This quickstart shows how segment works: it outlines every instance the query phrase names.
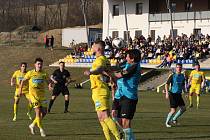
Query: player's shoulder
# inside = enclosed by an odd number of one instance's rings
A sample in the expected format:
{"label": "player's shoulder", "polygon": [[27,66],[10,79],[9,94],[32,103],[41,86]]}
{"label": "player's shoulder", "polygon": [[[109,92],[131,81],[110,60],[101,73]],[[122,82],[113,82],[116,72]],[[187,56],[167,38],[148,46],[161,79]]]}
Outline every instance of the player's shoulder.
{"label": "player's shoulder", "polygon": [[15,72],[14,70],[14,74],[16,74],[20,73],[20,70],[16,70]]}

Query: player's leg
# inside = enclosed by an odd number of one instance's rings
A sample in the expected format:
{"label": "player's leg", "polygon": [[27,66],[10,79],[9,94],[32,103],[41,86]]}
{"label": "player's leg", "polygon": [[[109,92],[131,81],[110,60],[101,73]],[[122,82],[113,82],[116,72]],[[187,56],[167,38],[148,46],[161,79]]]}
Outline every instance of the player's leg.
{"label": "player's leg", "polygon": [[170,109],[170,110],[167,116],[165,123],[166,127],[171,127],[171,125],[169,123],[171,120],[173,116],[176,111],[177,106],[178,108],[177,98],[176,100],[176,95],[172,94],[169,94]]}
{"label": "player's leg", "polygon": [[122,118],[122,123],[123,129],[125,136],[125,140],[135,140],[134,134],[131,127],[131,120],[130,119]]}
{"label": "player's leg", "polygon": [[179,94],[178,96],[177,94],[177,99],[176,100],[177,104],[180,108],[179,111],[178,110],[172,119],[172,122],[175,124],[177,124],[177,120],[186,110],[185,104],[181,94]]}
{"label": "player's leg", "polygon": [[53,90],[52,93],[53,91],[49,104],[48,109],[48,113],[50,113],[52,107],[55,100],[56,100],[57,96],[59,96],[59,95],[61,91],[61,90],[58,86],[54,86]]}
{"label": "player's leg", "polygon": [[193,96],[194,90],[194,86],[192,86],[190,87],[189,96],[189,108],[193,107]]}
{"label": "player's leg", "polygon": [[179,112],[178,110],[172,119],[172,121],[175,125],[177,123],[177,119],[186,111],[186,107],[185,106],[181,106],[179,110]]}
{"label": "player's leg", "polygon": [[56,94],[53,94],[51,97],[48,108],[48,113],[50,113],[52,107],[55,100],[56,100],[57,96]]}
{"label": "player's leg", "polygon": [[67,87],[65,87],[62,92],[62,93],[64,96],[65,104],[64,109],[64,113],[70,112],[68,111],[69,103],[69,98],[70,100],[69,94],[70,96],[69,91]]}
{"label": "player's leg", "polygon": [[197,109],[199,108],[200,102],[200,98],[201,88],[199,84],[196,88],[196,92],[195,90],[196,95]]}
{"label": "player's leg", "polygon": [[[35,110],[35,116],[36,116],[34,120],[29,126],[29,128],[31,132],[31,134],[35,134],[34,132],[34,128],[36,124],[40,130],[40,133],[42,137],[45,137],[46,135],[43,129],[42,123],[42,119],[46,113],[44,115],[42,106],[42,102],[40,99],[39,101],[37,100],[33,97],[31,97],[31,101]],[[46,108],[45,106],[48,104],[45,104],[44,108]],[[46,110],[45,112],[47,112]]]}
{"label": "player's leg", "polygon": [[20,95],[15,94],[14,99],[13,111],[14,111],[13,121],[16,121],[17,118],[18,106],[20,98]]}
{"label": "player's leg", "polygon": [[28,101],[28,109],[27,116],[28,116],[30,120],[32,120],[31,113],[33,106],[31,102],[29,93],[28,93],[24,94],[24,95]]}
{"label": "player's leg", "polygon": [[109,111],[108,110],[104,110],[102,111],[97,111],[98,118],[100,122],[104,132],[104,134],[107,140],[111,137],[110,136],[109,131],[111,131],[111,133],[115,136],[116,140],[120,140],[120,135],[119,133],[116,125],[109,115]]}
{"label": "player's leg", "polygon": [[109,91],[106,89],[95,89],[93,90],[92,91],[92,98],[94,102],[96,111],[98,116],[98,118],[103,129],[104,133],[105,136],[107,140],[111,139],[110,138],[109,130],[114,135],[117,140],[121,139],[120,138],[119,131],[118,133],[117,127],[113,120],[112,119],[109,114]]}
{"label": "player's leg", "polygon": [[122,126],[125,136],[125,140],[135,140],[134,134],[131,127],[131,122],[134,116],[136,109],[136,105],[138,101],[139,100],[133,100],[128,98],[124,96],[122,96],[120,100],[121,111],[120,112],[122,119],[121,117],[122,121]]}
{"label": "player's leg", "polygon": [[68,113],[69,111],[68,112],[69,100],[69,95],[64,95],[65,105],[64,109],[64,113]]}

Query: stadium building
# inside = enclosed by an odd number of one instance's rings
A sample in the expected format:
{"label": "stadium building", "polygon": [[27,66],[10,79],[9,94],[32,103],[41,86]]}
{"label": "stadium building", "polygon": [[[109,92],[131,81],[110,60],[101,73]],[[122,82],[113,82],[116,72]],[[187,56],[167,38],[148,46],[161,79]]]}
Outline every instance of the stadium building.
{"label": "stadium building", "polygon": [[[162,37],[170,34],[171,26],[171,16],[172,15],[172,19],[174,36],[179,35],[183,33],[188,35],[188,36],[192,33],[197,34],[201,33],[205,35],[210,33],[210,0],[170,0],[170,3],[171,4],[167,4],[167,0],[104,0],[103,7],[103,39],[108,36],[115,37],[120,37],[126,39],[126,29],[132,38],[136,37],[134,36],[144,35],[146,38],[149,34],[153,40],[158,36]],[[170,5],[171,7],[172,14],[169,13],[168,6]]]}

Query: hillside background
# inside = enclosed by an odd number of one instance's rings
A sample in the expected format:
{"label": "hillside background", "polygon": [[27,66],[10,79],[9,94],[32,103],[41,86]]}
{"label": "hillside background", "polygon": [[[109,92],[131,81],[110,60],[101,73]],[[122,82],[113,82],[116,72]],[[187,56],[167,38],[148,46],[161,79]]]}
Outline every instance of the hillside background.
{"label": "hillside background", "polygon": [[[84,23],[81,5],[81,0],[5,0],[0,0],[0,32],[8,32],[12,31],[21,26],[29,25],[38,26],[43,31],[59,28],[78,26],[84,25]],[[102,11],[103,6],[102,4],[103,0],[84,0],[85,2],[87,17],[87,21],[88,25],[92,25],[97,24],[102,22]]]}

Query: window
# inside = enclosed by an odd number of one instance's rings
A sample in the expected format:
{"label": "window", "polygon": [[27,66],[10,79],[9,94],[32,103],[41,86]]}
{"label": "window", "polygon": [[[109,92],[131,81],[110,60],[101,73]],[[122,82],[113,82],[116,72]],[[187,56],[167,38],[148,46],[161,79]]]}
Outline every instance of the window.
{"label": "window", "polygon": [[194,37],[195,35],[195,40],[199,40],[199,37],[201,33],[201,29],[199,28],[195,28],[194,30],[193,28]]}
{"label": "window", "polygon": [[112,38],[117,38],[119,33],[118,31],[113,31],[112,34]]}
{"label": "window", "polygon": [[135,37],[138,38],[142,35],[142,30],[136,30],[135,33]]}
{"label": "window", "polygon": [[127,41],[127,38],[131,38],[130,37],[130,31],[128,31],[128,37],[127,36],[127,31],[124,31],[124,40]]}
{"label": "window", "polygon": [[143,4],[141,3],[136,3],[136,15],[141,15],[142,14]]}
{"label": "window", "polygon": [[176,11],[176,3],[172,2],[174,3],[171,3],[171,11],[174,12]]}
{"label": "window", "polygon": [[113,16],[119,16],[119,5],[113,5]]}
{"label": "window", "polygon": [[154,40],[155,42],[155,30],[150,30],[150,34],[153,42]]}
{"label": "window", "polygon": [[210,9],[210,0],[208,0],[208,9]]}
{"label": "window", "polygon": [[192,11],[192,2],[185,2],[185,11]]}
{"label": "window", "polygon": [[[173,34],[175,39],[177,36],[178,30],[177,29],[173,29]],[[172,31],[170,29],[170,34],[172,37]]]}

